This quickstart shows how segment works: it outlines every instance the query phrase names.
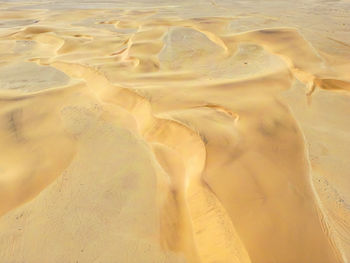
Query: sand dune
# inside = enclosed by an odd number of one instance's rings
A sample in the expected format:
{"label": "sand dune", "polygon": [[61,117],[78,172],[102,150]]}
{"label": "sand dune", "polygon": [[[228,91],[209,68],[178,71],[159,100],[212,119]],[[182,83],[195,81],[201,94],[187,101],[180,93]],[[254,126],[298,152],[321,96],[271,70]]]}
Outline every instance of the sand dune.
{"label": "sand dune", "polygon": [[[0,146],[0,262],[93,262],[286,263],[347,263],[350,259],[350,162],[350,124],[348,116],[350,112],[350,51],[346,36],[340,41],[335,32],[315,37],[314,33],[328,31],[310,27],[302,9],[284,17],[282,10],[291,4],[280,2],[280,8],[270,10],[267,3],[258,7],[249,1],[245,7],[239,3],[234,7],[226,1],[211,1],[205,4],[191,2],[167,3],[108,3],[86,2],[83,7],[64,2],[5,2],[0,5]],[[348,16],[341,13],[340,2],[334,8],[335,15],[330,15],[336,22],[349,23]],[[322,13],[328,8],[328,1],[313,5]]]}

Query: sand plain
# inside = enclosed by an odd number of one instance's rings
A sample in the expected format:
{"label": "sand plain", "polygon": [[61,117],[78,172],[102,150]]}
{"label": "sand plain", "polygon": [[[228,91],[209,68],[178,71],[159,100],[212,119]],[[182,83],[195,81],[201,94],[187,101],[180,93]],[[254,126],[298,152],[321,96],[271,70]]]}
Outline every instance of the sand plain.
{"label": "sand plain", "polygon": [[67,1],[2,1],[0,5],[0,262],[9,263],[71,262],[166,263],[176,262],[202,263],[346,263],[350,261],[350,6],[348,1],[201,1],[152,1],[71,2]]}

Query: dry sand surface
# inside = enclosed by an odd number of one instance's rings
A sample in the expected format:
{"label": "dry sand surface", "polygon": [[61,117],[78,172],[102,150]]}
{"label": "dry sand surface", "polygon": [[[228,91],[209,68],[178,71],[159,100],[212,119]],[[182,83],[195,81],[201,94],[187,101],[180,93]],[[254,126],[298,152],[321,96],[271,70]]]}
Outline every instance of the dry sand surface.
{"label": "dry sand surface", "polygon": [[243,1],[216,0],[166,1],[30,1],[1,1],[0,7],[0,263],[186,263],[348,263],[350,259],[350,6],[349,0]]}

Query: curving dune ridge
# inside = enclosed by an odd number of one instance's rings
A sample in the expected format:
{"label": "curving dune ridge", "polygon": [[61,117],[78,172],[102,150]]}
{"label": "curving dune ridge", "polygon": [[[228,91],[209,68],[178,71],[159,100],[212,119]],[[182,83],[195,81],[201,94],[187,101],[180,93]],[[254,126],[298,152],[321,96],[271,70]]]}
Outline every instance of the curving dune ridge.
{"label": "curving dune ridge", "polygon": [[[98,2],[72,3],[63,1],[43,2],[0,2],[0,205],[0,262],[9,263],[67,262],[172,263],[345,263],[350,261],[350,75],[350,7],[346,1],[320,1],[305,4],[267,1],[258,5],[253,1],[232,3],[225,0],[151,3],[138,1],[126,3],[115,0],[107,3]],[[323,16],[330,18],[323,28],[316,27]]]}

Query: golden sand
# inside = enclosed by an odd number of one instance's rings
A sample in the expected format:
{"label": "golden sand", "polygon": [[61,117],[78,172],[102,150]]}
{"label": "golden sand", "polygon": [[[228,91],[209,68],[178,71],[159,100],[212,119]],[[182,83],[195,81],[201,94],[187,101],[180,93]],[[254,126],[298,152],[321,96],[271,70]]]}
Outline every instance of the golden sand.
{"label": "golden sand", "polygon": [[1,2],[0,10],[0,262],[7,263],[75,262],[134,263],[345,263],[350,261],[350,8],[348,1],[264,1],[197,1],[80,3],[60,2]]}

